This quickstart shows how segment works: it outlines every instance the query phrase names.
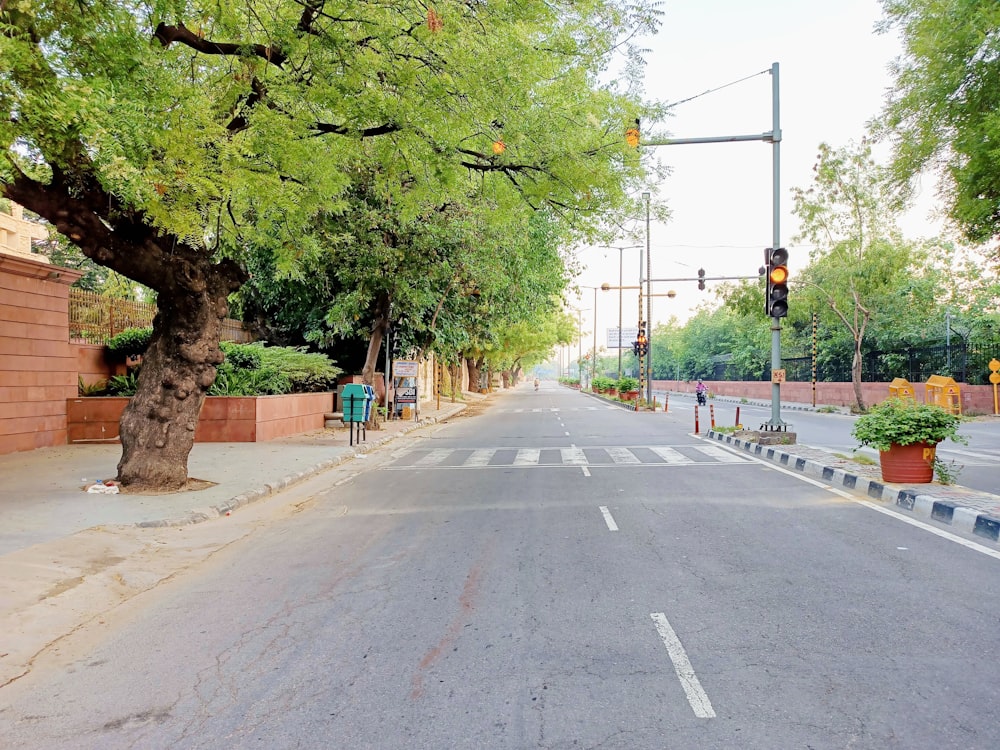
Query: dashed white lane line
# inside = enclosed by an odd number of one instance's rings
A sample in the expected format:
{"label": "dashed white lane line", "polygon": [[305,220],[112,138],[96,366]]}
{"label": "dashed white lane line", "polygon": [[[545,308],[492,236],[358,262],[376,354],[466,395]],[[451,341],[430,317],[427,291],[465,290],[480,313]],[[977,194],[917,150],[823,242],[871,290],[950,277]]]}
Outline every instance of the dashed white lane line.
{"label": "dashed white lane line", "polygon": [[598,506],[610,531],[618,531],[619,529],[612,515],[606,506]]}
{"label": "dashed white lane line", "polygon": [[708,697],[701,685],[679,639],[669,623],[664,613],[651,613],[651,617],[664,644],[689,702],[696,716],[700,718],[715,718],[716,714]]}
{"label": "dashed white lane line", "polygon": [[590,477],[591,475],[590,471],[589,470],[586,466],[582,466],[581,468],[583,473],[585,477]]}

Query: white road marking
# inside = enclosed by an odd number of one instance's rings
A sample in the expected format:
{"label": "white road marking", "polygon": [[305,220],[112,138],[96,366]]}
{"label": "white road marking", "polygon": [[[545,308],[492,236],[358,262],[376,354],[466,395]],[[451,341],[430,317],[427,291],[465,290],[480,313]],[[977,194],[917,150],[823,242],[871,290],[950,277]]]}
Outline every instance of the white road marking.
{"label": "white road marking", "polygon": [[425,466],[437,464],[441,462],[453,452],[452,449],[436,449],[431,451],[413,464],[413,466]]}
{"label": "white road marking", "polygon": [[650,450],[662,458],[666,463],[673,464],[689,464],[694,462],[673,448],[666,447],[650,447]]}
{"label": "white road marking", "polygon": [[614,532],[620,530],[613,518],[609,510],[606,506],[598,506],[610,531]]}
{"label": "white road marking", "polygon": [[580,448],[572,447],[574,448],[560,448],[560,452],[563,465],[586,465],[588,462],[583,450]]}
{"label": "white road marking", "polygon": [[567,430],[564,434],[567,436],[571,435],[570,434]]}
{"label": "white road marking", "polygon": [[664,613],[651,613],[651,617],[664,644],[689,702],[696,716],[700,718],[715,718],[716,715],[709,699],[702,687],[679,639],[669,623]]}
{"label": "white road marking", "polygon": [[478,450],[475,450],[466,460],[462,465],[471,466],[484,466],[488,465],[491,459],[496,452],[494,449],[482,449]]}
{"label": "white road marking", "polygon": [[611,458],[615,464],[637,464],[641,462],[629,449],[621,447],[607,447],[605,450]]}
{"label": "white road marking", "polygon": [[540,458],[540,449],[518,449],[513,465],[516,466],[537,465]]}
{"label": "white road marking", "polygon": [[585,477],[590,477],[591,475],[588,468],[586,466],[582,466],[581,469]]}
{"label": "white road marking", "polygon": [[340,486],[350,481],[355,477],[352,476],[348,476],[334,483],[334,486]]}
{"label": "white road marking", "polygon": [[736,454],[717,446],[695,446],[695,449],[711,458],[724,462],[749,462],[749,458]]}

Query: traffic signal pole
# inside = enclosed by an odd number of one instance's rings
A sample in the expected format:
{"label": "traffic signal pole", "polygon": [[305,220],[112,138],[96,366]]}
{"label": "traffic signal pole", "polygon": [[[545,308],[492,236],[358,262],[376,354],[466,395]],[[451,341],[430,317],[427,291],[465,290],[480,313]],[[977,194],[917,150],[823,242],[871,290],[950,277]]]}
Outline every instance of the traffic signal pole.
{"label": "traffic signal pole", "polygon": [[[780,125],[779,78],[779,65],[776,61],[770,68],[772,80],[772,131],[756,134],[719,136],[690,138],[659,138],[641,139],[642,146],[659,146],[712,143],[755,141],[763,141],[772,145],[772,172],[773,194],[772,223],[773,230],[772,247],[777,248],[781,247],[780,236],[780,142],[782,137]],[[762,430],[775,431],[785,431],[788,426],[781,418],[780,411],[781,353],[780,348],[780,317],[770,317],[772,337],[771,350],[772,390],[771,417],[769,421],[760,426]]]}

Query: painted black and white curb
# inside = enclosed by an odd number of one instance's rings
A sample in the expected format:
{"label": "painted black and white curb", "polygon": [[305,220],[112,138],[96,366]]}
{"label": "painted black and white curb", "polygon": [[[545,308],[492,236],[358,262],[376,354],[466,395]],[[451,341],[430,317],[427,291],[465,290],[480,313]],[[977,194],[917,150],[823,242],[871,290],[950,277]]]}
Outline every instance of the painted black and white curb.
{"label": "painted black and white curb", "polygon": [[779,446],[767,446],[735,438],[730,435],[709,431],[708,438],[714,439],[795,471],[811,476],[836,487],[842,487],[883,502],[890,503],[915,514],[994,541],[1000,540],[1000,518],[963,505],[958,500],[941,498],[918,490],[901,488],[859,475],[790,453]]}

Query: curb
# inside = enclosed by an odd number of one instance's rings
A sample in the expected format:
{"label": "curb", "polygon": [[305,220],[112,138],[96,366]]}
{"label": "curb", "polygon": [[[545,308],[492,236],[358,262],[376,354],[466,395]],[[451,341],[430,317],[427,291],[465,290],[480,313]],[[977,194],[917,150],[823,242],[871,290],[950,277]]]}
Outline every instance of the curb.
{"label": "curb", "polygon": [[[440,417],[423,418],[404,427],[390,435],[384,436],[372,442],[354,446],[353,450],[266,484],[262,487],[246,491],[216,505],[193,509],[184,515],[176,518],[137,522],[133,526],[143,528],[175,527],[195,524],[225,516],[238,509],[276,494],[298,483],[355,458],[361,454],[367,454],[403,435],[425,426],[437,423]],[[455,410],[440,419],[447,419],[466,409],[466,404],[460,404]]]}
{"label": "curb", "polygon": [[627,403],[616,400],[612,401],[612,400],[603,398],[591,392],[580,390],[579,392],[591,398],[618,408],[629,411],[636,412],[637,410],[634,403]]}
{"label": "curb", "polygon": [[933,495],[910,489],[904,489],[852,473],[843,469],[827,466],[819,462],[797,456],[780,449],[734,438],[726,434],[709,431],[706,437],[719,441],[795,471],[809,475],[835,486],[840,486],[873,499],[892,504],[915,514],[953,527],[959,530],[989,539],[995,542],[1000,541],[1000,518],[966,507],[952,500],[941,500]]}

